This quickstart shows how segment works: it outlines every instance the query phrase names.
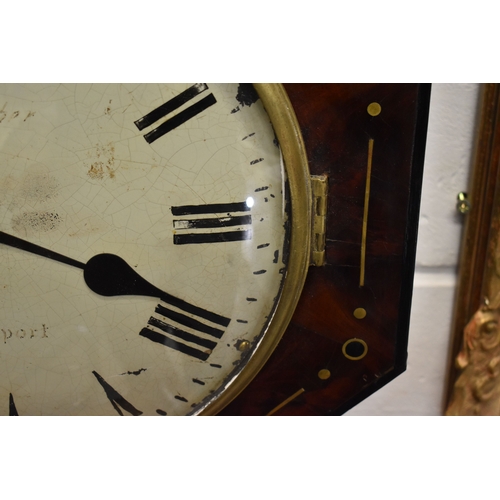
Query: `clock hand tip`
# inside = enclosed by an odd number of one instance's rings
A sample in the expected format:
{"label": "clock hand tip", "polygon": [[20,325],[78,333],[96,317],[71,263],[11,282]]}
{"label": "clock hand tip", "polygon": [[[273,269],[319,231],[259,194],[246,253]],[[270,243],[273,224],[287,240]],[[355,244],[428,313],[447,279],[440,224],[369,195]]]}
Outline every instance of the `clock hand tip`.
{"label": "clock hand tip", "polygon": [[0,243],[18,249],[53,260],[73,266],[81,269],[85,269],[85,264],[76,260],[49,249],[35,244],[23,239],[7,233],[0,231]]}

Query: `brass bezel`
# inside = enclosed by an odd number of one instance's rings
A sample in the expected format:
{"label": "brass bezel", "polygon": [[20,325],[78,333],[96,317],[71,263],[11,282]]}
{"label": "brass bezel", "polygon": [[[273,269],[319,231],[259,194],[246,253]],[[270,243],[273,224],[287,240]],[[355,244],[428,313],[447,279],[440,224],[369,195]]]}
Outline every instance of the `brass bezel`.
{"label": "brass bezel", "polygon": [[215,415],[234,399],[246,387],[262,368],[278,344],[291,319],[302,291],[310,262],[312,213],[312,198],[310,177],[306,152],[299,125],[286,91],[281,84],[253,84],[270,118],[281,148],[290,190],[291,208],[290,255],[281,296],[268,328],[254,354],[240,373],[231,381],[226,384],[226,388],[217,399],[209,402],[199,415]]}

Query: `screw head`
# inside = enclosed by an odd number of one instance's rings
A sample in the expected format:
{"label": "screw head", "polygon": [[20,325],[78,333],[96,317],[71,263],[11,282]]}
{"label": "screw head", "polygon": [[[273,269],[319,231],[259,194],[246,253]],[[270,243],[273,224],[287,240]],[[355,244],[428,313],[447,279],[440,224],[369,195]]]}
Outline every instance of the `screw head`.
{"label": "screw head", "polygon": [[471,206],[469,201],[467,199],[467,193],[463,192],[460,192],[457,196],[457,211],[462,214],[466,214],[467,213],[471,210]]}

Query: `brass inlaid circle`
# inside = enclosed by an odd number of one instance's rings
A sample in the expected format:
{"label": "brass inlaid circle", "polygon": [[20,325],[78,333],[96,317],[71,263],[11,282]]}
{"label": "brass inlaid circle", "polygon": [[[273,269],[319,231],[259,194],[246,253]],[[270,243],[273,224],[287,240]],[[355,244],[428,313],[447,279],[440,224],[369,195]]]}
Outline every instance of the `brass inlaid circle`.
{"label": "brass inlaid circle", "polygon": [[318,377],[322,380],[326,380],[330,378],[331,374],[331,372],[327,369],[323,369],[318,372]]}
{"label": "brass inlaid circle", "polygon": [[358,308],[353,311],[353,313],[354,317],[358,319],[362,319],[366,317],[367,313],[365,309],[363,308]]}
{"label": "brass inlaid circle", "polygon": [[359,360],[365,357],[368,351],[368,347],[365,341],[357,338],[353,338],[348,340],[343,344],[342,348],[342,352],[347,359],[354,360]]}
{"label": "brass inlaid circle", "polygon": [[367,108],[367,111],[370,116],[377,116],[381,113],[381,109],[382,109],[380,104],[376,102],[373,102],[369,104]]}

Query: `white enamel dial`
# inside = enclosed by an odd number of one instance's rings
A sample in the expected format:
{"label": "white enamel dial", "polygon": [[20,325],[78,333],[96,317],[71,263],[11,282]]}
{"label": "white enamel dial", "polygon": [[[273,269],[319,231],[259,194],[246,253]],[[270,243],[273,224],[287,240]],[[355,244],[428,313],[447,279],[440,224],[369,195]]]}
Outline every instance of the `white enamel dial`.
{"label": "white enamel dial", "polygon": [[0,378],[0,414],[39,415],[183,415],[199,412],[229,385],[251,357],[273,315],[286,270],[288,215],[284,167],[270,120],[252,87],[238,84],[54,85],[0,85]]}

